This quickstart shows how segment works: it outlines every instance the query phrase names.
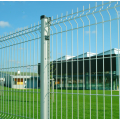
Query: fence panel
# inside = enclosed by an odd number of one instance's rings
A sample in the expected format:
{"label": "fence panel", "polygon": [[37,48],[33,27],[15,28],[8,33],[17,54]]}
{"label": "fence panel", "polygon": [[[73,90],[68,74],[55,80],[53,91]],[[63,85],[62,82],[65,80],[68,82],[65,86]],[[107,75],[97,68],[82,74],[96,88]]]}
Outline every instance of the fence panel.
{"label": "fence panel", "polygon": [[82,12],[77,9],[77,13],[72,11],[69,15],[67,11],[65,16],[62,13],[60,17],[52,18],[51,22],[50,45],[51,56],[50,65],[50,71],[51,69],[50,76],[55,79],[54,88],[54,93],[51,89],[50,93],[54,95],[55,98],[51,97],[50,118],[63,119],[85,119],[90,118],[88,119],[109,118],[120,118],[120,107],[119,105],[120,101],[119,74],[119,13],[120,5],[116,2],[104,2],[100,5],[95,4],[95,7],[91,7],[90,4],[88,9],[84,9],[84,5]]}
{"label": "fence panel", "polygon": [[106,2],[99,5],[95,4],[95,7],[91,7],[90,4],[88,9],[84,9],[84,5],[82,11],[73,12],[69,14],[66,11],[66,15],[61,14],[61,16],[54,19],[51,19],[45,16],[41,16],[41,24],[36,25],[29,27],[15,31],[0,37],[0,57],[1,55],[0,64],[0,118],[10,119],[10,118],[14,119],[18,118],[25,119],[38,119],[42,118],[61,119],[86,119],[111,118],[120,119],[120,82],[119,45],[119,13],[120,5],[116,2]]}
{"label": "fence panel", "polygon": [[38,22],[38,25],[35,25],[30,27],[26,27],[23,29],[19,29],[19,30],[6,35],[0,37],[0,53],[1,57],[0,62],[1,63],[0,68],[0,118],[6,118],[4,119],[11,118],[19,118],[23,119],[28,118],[40,118],[40,78],[38,72],[38,63],[40,63],[40,54],[41,56],[40,49],[41,47],[40,38],[41,40],[40,27],[41,26]]}

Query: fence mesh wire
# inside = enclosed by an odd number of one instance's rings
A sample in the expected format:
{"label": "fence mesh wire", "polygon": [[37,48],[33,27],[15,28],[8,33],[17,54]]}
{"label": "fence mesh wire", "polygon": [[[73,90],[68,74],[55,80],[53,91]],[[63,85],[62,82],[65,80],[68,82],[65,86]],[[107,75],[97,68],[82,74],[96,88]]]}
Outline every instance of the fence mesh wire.
{"label": "fence mesh wire", "polygon": [[77,9],[77,13],[72,11],[69,15],[66,11],[66,15],[61,14],[61,17],[52,18],[51,25],[51,65],[51,75],[53,79],[54,77],[55,83],[55,88],[54,92],[51,91],[52,94],[54,94],[54,103],[51,99],[51,118],[58,118],[71,119],[75,118],[79,119],[92,118],[119,118],[120,114],[119,113],[119,69],[119,13],[119,6],[118,2],[111,2],[103,3],[100,5],[95,4],[95,7],[91,7],[90,4],[88,9],[84,9],[84,5],[82,12]]}
{"label": "fence mesh wire", "polygon": [[[90,4],[88,9],[84,9],[80,11],[77,8],[77,12],[73,12],[69,14],[66,11],[66,15],[60,14],[62,16],[54,18],[52,17],[50,29],[50,89],[50,119],[57,119],[85,119],[92,118],[96,119],[100,118],[102,119],[109,118],[107,119],[113,118],[120,119],[120,76],[119,67],[119,25],[120,5],[116,2],[109,2],[103,3],[100,5],[95,4],[95,7],[91,7]],[[1,57],[0,62],[0,118],[10,119],[10,118],[14,119],[19,118],[23,119],[27,118],[32,119],[40,119],[40,110],[42,110],[40,106],[40,93],[41,95],[40,86],[40,75],[41,53],[41,24],[38,23],[38,25],[34,25],[30,27],[26,27],[22,29],[10,33],[0,37],[0,53]]]}
{"label": "fence mesh wire", "polygon": [[3,118],[31,118],[40,118],[40,113],[39,115],[40,109],[40,78],[38,74],[38,63],[40,63],[40,25],[38,22],[38,25],[35,25],[28,28],[28,27],[25,28],[0,37],[0,43],[1,47],[0,49],[1,55],[0,64],[1,62],[0,73],[0,88],[1,86],[0,95],[0,117]]}

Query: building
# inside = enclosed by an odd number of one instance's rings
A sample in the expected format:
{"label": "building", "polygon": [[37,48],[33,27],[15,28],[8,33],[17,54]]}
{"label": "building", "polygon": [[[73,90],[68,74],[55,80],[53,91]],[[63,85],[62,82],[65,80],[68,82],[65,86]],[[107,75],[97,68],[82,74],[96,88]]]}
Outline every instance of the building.
{"label": "building", "polygon": [[26,88],[26,85],[27,81],[32,77],[30,76],[26,76],[14,75],[10,75],[9,80],[7,77],[5,80],[6,87],[8,87],[16,89],[22,89]]}
{"label": "building", "polygon": [[17,74],[13,75],[8,74],[4,72],[0,72],[0,87],[1,85],[4,86],[11,88],[18,89],[33,88],[33,82],[34,84],[34,88],[37,88],[37,85],[39,89],[40,87],[40,77],[33,76],[35,77],[31,76],[26,76],[20,75],[20,71],[18,71]]}
{"label": "building", "polygon": [[[54,63],[50,66],[54,69],[53,75],[55,80],[55,85],[54,87],[59,89],[59,88],[63,87],[63,89],[66,89],[66,86],[68,89],[72,89],[72,83],[73,85],[73,89],[77,89],[77,83],[79,87],[79,89],[83,89],[89,90],[90,88],[90,81],[91,83],[91,89],[95,90],[96,88],[96,80],[97,82],[97,89],[101,90],[105,88],[107,90],[111,90],[111,86],[112,86],[112,90],[118,90],[119,86],[119,82],[118,78],[119,74],[119,65],[120,61],[118,55],[119,52],[120,54],[120,50],[119,50],[115,48],[104,52],[104,56],[103,53],[103,52],[96,55],[96,53],[93,53],[87,52],[78,56],[73,57],[69,59],[64,59],[63,58],[62,63],[60,58],[55,61],[52,62]],[[38,64],[38,73],[40,73],[40,64]],[[61,86],[61,82],[62,80],[62,84]],[[62,74],[61,72],[62,70]],[[57,71],[57,75],[56,73]],[[112,81],[112,85],[111,83]],[[57,87],[56,85],[57,83]],[[104,83],[104,87],[103,85]]]}
{"label": "building", "polygon": [[36,77],[31,77],[27,82],[27,88],[31,88],[34,89],[32,88],[37,89],[37,85],[39,89],[40,87],[40,77],[34,76]]}
{"label": "building", "polygon": [[5,80],[5,78],[0,78],[0,85],[3,86],[4,86]]}
{"label": "building", "polygon": [[4,71],[5,72],[1,71],[0,74],[0,79],[2,86],[6,86],[6,79],[10,79],[10,75]]}

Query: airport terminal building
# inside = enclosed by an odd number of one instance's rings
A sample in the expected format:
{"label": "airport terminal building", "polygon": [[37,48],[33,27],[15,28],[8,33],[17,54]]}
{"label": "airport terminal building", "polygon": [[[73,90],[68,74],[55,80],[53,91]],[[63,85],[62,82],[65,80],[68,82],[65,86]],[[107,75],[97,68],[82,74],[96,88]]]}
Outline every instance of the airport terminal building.
{"label": "airport terminal building", "polygon": [[[120,63],[119,58],[118,49],[115,48],[104,52],[104,54],[103,56],[103,52],[98,54],[97,53],[97,57],[96,57],[96,53],[92,53],[88,52],[84,53],[84,58],[82,54],[77,57],[78,56],[64,56],[62,57],[62,61],[61,63],[61,58],[57,59],[57,63],[56,60],[55,60],[51,66],[52,68],[53,66],[53,76],[55,80],[55,84],[54,88],[61,89],[61,87],[64,89],[72,89],[72,83],[73,85],[73,89],[77,89],[77,83],[79,88],[79,89],[83,89],[89,90],[90,88],[90,81],[91,83],[91,88],[92,90],[96,90],[96,80],[97,82],[97,89],[102,90],[103,88],[103,83],[106,90],[111,90],[111,86],[112,88],[112,90],[118,90],[119,86],[119,78],[118,80],[119,72],[119,64],[117,63]],[[38,65],[38,71],[40,74],[40,62]],[[61,83],[61,78],[62,80],[62,86]],[[51,72],[52,74],[52,71]]]}

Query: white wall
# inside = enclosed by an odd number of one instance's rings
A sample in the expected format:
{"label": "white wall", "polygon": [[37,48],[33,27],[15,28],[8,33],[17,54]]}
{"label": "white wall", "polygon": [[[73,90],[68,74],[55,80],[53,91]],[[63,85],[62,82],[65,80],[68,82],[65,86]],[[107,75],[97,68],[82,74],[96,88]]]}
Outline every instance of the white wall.
{"label": "white wall", "polygon": [[[120,57],[118,57],[118,55],[116,55],[116,75],[119,75],[119,71],[120,71]],[[119,56],[120,56],[120,55]]]}
{"label": "white wall", "polygon": [[24,87],[24,85],[12,85],[12,88],[19,89],[23,89]]}

